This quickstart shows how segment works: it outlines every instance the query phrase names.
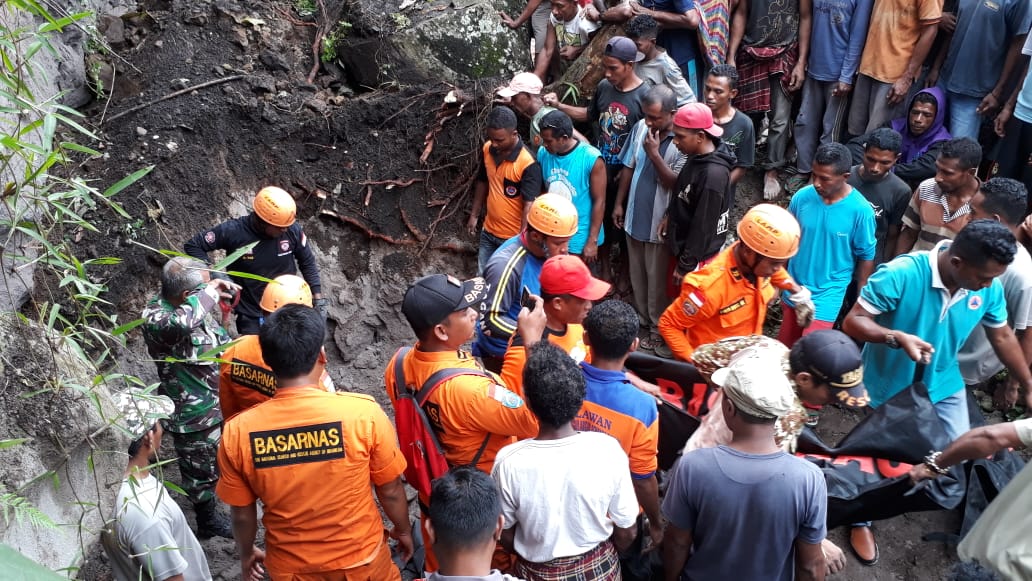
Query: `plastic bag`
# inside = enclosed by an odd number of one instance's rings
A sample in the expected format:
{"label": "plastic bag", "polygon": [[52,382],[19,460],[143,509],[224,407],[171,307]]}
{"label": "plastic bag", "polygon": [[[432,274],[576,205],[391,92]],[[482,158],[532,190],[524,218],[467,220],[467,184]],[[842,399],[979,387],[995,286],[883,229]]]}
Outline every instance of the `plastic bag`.
{"label": "plastic bag", "polygon": [[963,467],[953,467],[948,475],[927,482],[916,488],[912,486],[907,475],[913,464],[919,463],[930,450],[942,450],[949,444],[949,440],[922,383],[917,382],[874,410],[835,446],[828,446],[809,428],[805,429],[799,439],[797,455],[817,464],[826,476],[829,497],[828,512],[828,526],[833,527],[862,521],[887,519],[907,512],[956,508],[965,499],[966,479]]}

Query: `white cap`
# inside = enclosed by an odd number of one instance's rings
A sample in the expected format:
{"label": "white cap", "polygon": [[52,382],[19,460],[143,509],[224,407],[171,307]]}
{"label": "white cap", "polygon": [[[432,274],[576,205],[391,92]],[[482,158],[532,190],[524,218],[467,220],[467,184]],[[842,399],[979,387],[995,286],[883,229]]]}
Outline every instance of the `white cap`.
{"label": "white cap", "polygon": [[514,76],[508,85],[497,90],[496,92],[499,96],[506,97],[512,97],[519,93],[524,92],[535,95],[539,95],[543,88],[543,82],[534,73],[528,72],[523,72]]}
{"label": "white cap", "polygon": [[784,357],[782,353],[755,347],[751,347],[743,350],[734,356],[727,367],[716,370],[711,377],[712,381],[723,388],[725,396],[732,401],[736,408],[749,415],[760,418],[776,418],[786,415],[794,408],[796,395],[783,370]]}

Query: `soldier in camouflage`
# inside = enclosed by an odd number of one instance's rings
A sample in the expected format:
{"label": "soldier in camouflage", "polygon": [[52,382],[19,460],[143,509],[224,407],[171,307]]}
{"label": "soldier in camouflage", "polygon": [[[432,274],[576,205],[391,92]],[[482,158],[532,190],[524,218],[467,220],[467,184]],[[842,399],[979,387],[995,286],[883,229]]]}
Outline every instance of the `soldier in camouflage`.
{"label": "soldier in camouflage", "polygon": [[198,535],[202,538],[217,536],[232,538],[231,527],[227,517],[217,508],[214,491],[217,478],[217,452],[223,419],[218,403],[218,363],[212,355],[208,361],[202,355],[230,341],[229,335],[221,325],[219,302],[231,298],[241,287],[229,281],[211,278],[206,265],[196,259],[177,257],[168,261],[162,272],[160,294],[152,298],[143,311],[145,340],[151,357],[155,360],[161,384],[158,392],[171,398],[176,408],[165,422],[165,429],[172,435],[183,487],[196,510]]}

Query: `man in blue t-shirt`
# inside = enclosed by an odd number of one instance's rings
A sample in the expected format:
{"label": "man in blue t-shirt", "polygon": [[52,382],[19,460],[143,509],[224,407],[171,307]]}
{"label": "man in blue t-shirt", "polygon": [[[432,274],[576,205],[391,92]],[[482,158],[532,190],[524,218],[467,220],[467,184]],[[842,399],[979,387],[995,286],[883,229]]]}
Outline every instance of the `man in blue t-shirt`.
{"label": "man in blue t-shirt", "polygon": [[953,241],[942,240],[929,252],[921,251],[902,255],[880,267],[870,278],[843,324],[843,330],[855,339],[866,342],[863,352],[865,376],[872,407],[878,407],[911,384],[918,360],[925,365],[923,377],[931,401],[951,440],[970,429],[966,394],[956,355],[970,334],[982,326],[997,356],[1027,393],[1032,393],[1032,377],[1014,333],[1007,324],[1006,303],[1001,283],[996,280],[1013,260],[1016,252],[1016,239],[1008,228],[995,220],[973,220],[959,232]]}
{"label": "man in blue t-shirt", "polygon": [[605,233],[602,227],[605,208],[607,176],[606,167],[598,149],[575,139],[572,122],[569,116],[558,110],[546,114],[541,121],[541,133],[542,145],[536,154],[541,167],[545,192],[559,195],[571,201],[578,212],[578,229],[569,242],[569,253],[579,255],[590,267],[598,258],[598,247],[604,243]]}
{"label": "man in blue t-shirt", "polygon": [[783,321],[777,338],[789,348],[804,334],[818,330],[831,329],[841,309],[847,288],[856,271],[858,285],[862,288],[872,271],[877,243],[875,238],[876,224],[875,214],[867,200],[846,181],[850,176],[851,154],[846,146],[835,142],[819,146],[813,165],[813,185],[801,189],[793,196],[788,209],[800,224],[801,232],[799,251],[788,263],[788,273],[802,286],[810,290],[816,308],[814,321],[805,330],[797,324],[795,309],[787,294],[782,297]]}
{"label": "man in blue t-shirt", "polygon": [[472,346],[473,354],[480,357],[486,369],[500,373],[507,347],[516,330],[516,319],[522,307],[520,298],[524,288],[534,294],[540,294],[540,273],[545,260],[551,256],[567,254],[571,238],[576,233],[578,225],[578,212],[567,198],[551,194],[542,194],[535,199],[528,212],[526,228],[519,234],[503,243],[487,263],[483,275],[490,288],[486,293],[484,316],[477,322],[475,340]]}
{"label": "man in blue t-shirt", "polygon": [[797,168],[801,176],[807,177],[810,173],[813,156],[817,145],[840,140],[840,129],[847,110],[849,97],[865,41],[873,0],[814,0],[812,8],[811,49],[802,91],[802,102],[795,122],[794,133],[797,152]]}
{"label": "man in blue t-shirt", "polygon": [[723,388],[721,411],[732,434],[730,445],[688,451],[675,469],[661,508],[668,521],[664,534],[663,562],[667,580],[736,579],[746,581],[790,581],[796,578],[824,579],[826,562],[820,546],[826,535],[827,487],[821,471],[813,464],[782,451],[774,441],[776,419],[792,411],[796,397],[782,368],[783,356],[756,347],[740,352],[730,366],[713,373],[712,380]]}

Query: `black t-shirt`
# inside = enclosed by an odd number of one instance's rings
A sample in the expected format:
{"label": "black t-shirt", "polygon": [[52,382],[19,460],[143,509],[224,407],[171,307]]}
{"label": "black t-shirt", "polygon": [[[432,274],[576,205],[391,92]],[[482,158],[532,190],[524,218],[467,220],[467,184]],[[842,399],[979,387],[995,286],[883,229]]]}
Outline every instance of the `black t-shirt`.
{"label": "black t-shirt", "polygon": [[643,118],[642,101],[645,94],[652,86],[650,82],[644,81],[637,87],[628,91],[618,91],[608,80],[601,80],[587,108],[588,120],[595,124],[596,136],[595,145],[602,155],[602,159],[607,166],[623,166],[621,161],[623,149],[627,147],[631,130],[638,121]]}
{"label": "black t-shirt", "polygon": [[736,157],[737,161],[735,167],[751,168],[755,161],[755,131],[753,123],[749,117],[740,111],[736,110],[734,115],[730,121],[724,124],[719,124],[724,131],[721,140]]}
{"label": "black t-shirt", "polygon": [[875,259],[875,267],[885,261],[885,240],[889,226],[898,226],[902,224],[902,218],[911,197],[911,191],[908,185],[896,175],[890,172],[880,180],[867,180],[862,177],[860,172],[862,165],[852,166],[850,178],[846,182],[861,193],[871,205],[874,211],[876,219],[876,231],[877,247]]}

